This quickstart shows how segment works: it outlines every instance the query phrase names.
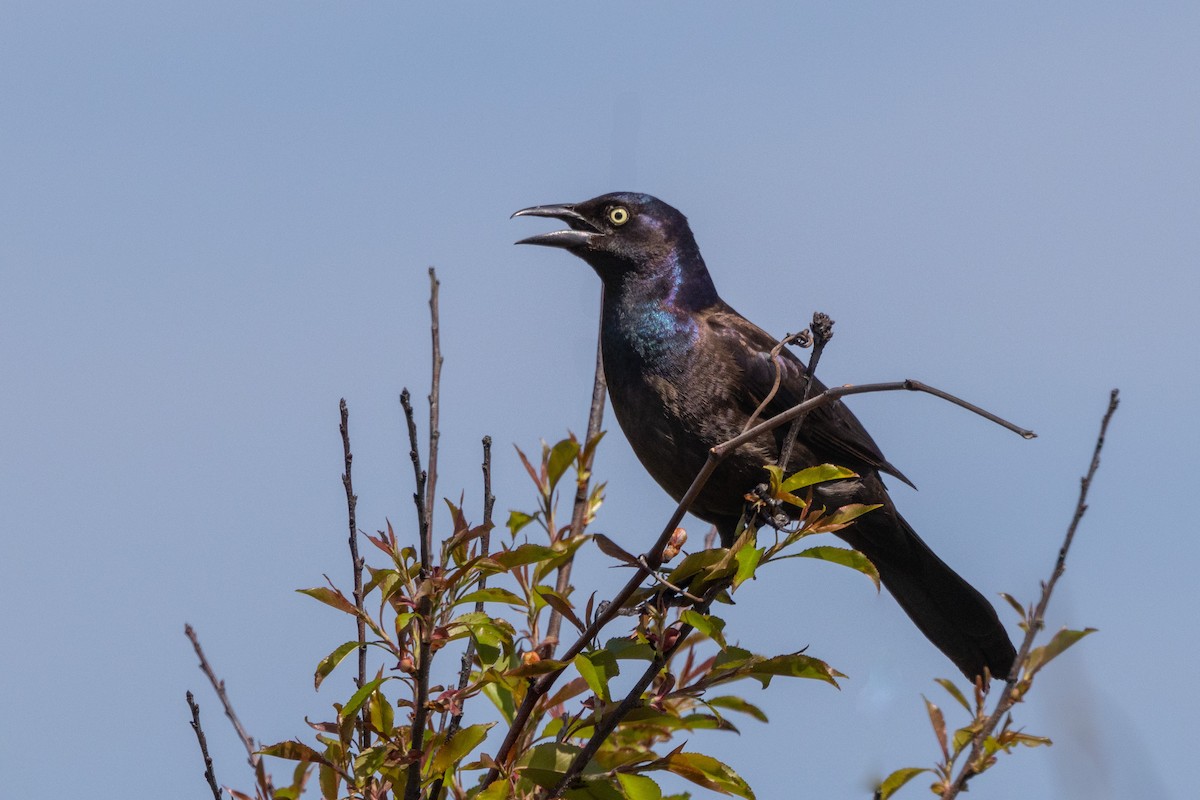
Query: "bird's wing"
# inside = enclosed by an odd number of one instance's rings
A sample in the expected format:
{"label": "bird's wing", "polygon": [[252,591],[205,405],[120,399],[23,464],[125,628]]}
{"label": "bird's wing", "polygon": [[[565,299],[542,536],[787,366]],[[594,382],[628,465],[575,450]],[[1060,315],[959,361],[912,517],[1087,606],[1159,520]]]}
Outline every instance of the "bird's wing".
{"label": "bird's wing", "polygon": [[[778,341],[725,304],[706,317],[714,338],[740,368],[746,415],[751,414],[770,393],[778,375],[779,385],[774,396],[759,415],[759,420],[767,419],[800,403],[804,395],[807,369],[786,347],[773,361],[769,354]],[[909,484],[914,485],[885,458],[872,438],[852,412],[839,400],[814,410],[807,416],[798,437],[824,460],[856,470],[873,469],[890,474]],[[815,396],[827,388],[817,379],[809,396]]]}

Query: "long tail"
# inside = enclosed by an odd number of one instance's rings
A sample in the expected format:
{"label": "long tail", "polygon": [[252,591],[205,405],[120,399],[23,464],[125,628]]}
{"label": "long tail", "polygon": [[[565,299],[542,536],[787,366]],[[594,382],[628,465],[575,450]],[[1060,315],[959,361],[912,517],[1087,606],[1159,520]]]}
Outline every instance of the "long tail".
{"label": "long tail", "polygon": [[922,632],[971,680],[989,670],[991,676],[1003,680],[1007,678],[1016,656],[1015,649],[994,608],[981,594],[937,556],[921,539],[890,503],[861,517],[838,535],[869,558],[878,569],[882,582]]}

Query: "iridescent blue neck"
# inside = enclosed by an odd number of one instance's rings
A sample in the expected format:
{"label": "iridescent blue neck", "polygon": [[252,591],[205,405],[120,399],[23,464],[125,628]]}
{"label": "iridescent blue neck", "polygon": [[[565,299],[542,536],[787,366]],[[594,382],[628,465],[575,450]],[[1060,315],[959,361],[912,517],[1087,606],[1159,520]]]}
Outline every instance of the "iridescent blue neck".
{"label": "iridescent blue neck", "polygon": [[698,327],[694,314],[718,302],[715,288],[698,251],[674,249],[653,263],[644,263],[606,283],[604,310],[604,335],[606,347],[632,351],[649,367],[669,356],[676,356],[692,347],[698,335]]}

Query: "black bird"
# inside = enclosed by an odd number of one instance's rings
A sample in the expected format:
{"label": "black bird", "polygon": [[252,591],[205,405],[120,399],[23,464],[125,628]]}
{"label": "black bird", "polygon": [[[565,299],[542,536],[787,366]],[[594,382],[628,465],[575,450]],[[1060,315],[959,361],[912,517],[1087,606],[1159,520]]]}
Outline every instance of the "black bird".
{"label": "black bird", "polygon": [[[603,283],[601,338],[603,365],[614,413],[645,469],[677,501],[706,461],[708,449],[741,433],[747,420],[771,390],[776,373],[769,354],[777,341],[731,308],[719,296],[683,213],[647,194],[612,193],[573,205],[549,205],[523,209],[512,215],[549,217],[565,222],[571,229],[536,235],[517,242],[563,248],[584,260],[597,272]],[[837,534],[875,563],[882,581],[919,628],[970,680],[985,672],[1006,679],[1015,658],[1014,648],[993,607],[982,595],[933,553],[898,513],[880,477],[881,472],[909,482],[884,456],[853,413],[840,401],[811,412],[801,428],[786,470],[790,472],[828,462],[852,469],[859,477],[822,485],[818,499],[832,509],[853,502],[882,505]],[[724,546],[729,546],[743,510],[745,494],[765,479],[763,466],[777,461],[787,425],[742,447],[720,465],[690,510],[718,528]],[[803,399],[806,366],[785,349],[780,355],[782,384],[761,418],[784,411]],[[826,387],[814,380],[813,395]]]}

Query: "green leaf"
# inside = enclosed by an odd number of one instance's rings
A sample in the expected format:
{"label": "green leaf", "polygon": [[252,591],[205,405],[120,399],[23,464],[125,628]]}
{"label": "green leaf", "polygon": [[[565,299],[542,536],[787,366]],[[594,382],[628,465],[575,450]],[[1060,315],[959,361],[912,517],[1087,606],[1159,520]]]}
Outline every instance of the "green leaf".
{"label": "green leaf", "polygon": [[271,756],[287,760],[316,763],[331,766],[324,756],[302,742],[289,740],[262,748],[258,751],[259,755]]}
{"label": "green leaf", "polygon": [[368,710],[370,722],[374,729],[382,733],[386,736],[390,736],[394,726],[394,708],[381,691],[371,695],[368,704]]}
{"label": "green leaf", "polygon": [[489,556],[489,560],[494,561],[507,571],[519,566],[544,560],[557,556],[558,552],[551,547],[530,543],[525,543],[511,550],[502,551]]}
{"label": "green leaf", "polygon": [[525,599],[506,589],[495,587],[488,587],[468,593],[456,601],[454,605],[459,605],[480,602],[499,602],[523,608],[527,605]]}
{"label": "green leaf", "polygon": [[611,702],[611,696],[608,683],[611,678],[619,674],[619,666],[616,659],[612,653],[606,650],[598,650],[579,654],[574,658],[573,664],[587,683],[592,692],[606,702]]}
{"label": "green leaf", "polygon": [[674,585],[679,586],[683,584],[685,580],[723,561],[728,555],[728,551],[721,548],[713,548],[692,553],[685,557],[668,575],[668,580]]}
{"label": "green leaf", "polygon": [[605,778],[590,780],[582,780],[572,787],[566,790],[562,796],[562,800],[627,800],[618,787],[611,779]]}
{"label": "green leaf", "polygon": [[359,776],[364,776],[376,773],[387,759],[392,750],[387,744],[381,746],[371,747],[363,751],[354,758],[354,775]]}
{"label": "green leaf", "polygon": [[752,655],[748,658],[741,655],[747,651],[740,651],[737,658],[722,663],[722,655],[738,651],[738,648],[730,647],[716,658],[713,671],[720,673],[717,682],[724,682],[744,677],[752,677],[760,681],[764,688],[769,685],[773,677],[780,676],[822,680],[839,688],[835,677],[846,677],[821,660],[797,653],[767,658]]}
{"label": "green leaf", "polygon": [[657,656],[654,648],[646,642],[639,642],[624,636],[608,639],[603,648],[619,660],[634,660],[651,661]]}
{"label": "green leaf", "polygon": [[572,464],[580,450],[580,445],[573,437],[557,442],[550,451],[547,463],[547,472],[549,480],[550,490],[554,488],[567,468]]}
{"label": "green leaf", "polygon": [[958,687],[950,680],[943,678],[939,678],[934,680],[940,685],[969,713],[971,713],[971,708],[966,698]]}
{"label": "green leaf", "polygon": [[594,534],[593,538],[598,548],[606,555],[631,566],[637,566],[638,562],[637,558],[619,546],[611,539],[605,535],[601,534]]}
{"label": "green leaf", "polygon": [[1001,592],[1000,595],[1016,612],[1020,621],[1025,621],[1027,616],[1025,608],[1021,604],[1021,603],[1008,593]]}
{"label": "green leaf", "polygon": [[944,715],[938,706],[927,699],[923,698],[927,708],[927,712],[943,755],[944,762],[949,762],[950,758],[949,751],[949,747]]}
{"label": "green leaf", "polygon": [[516,510],[510,510],[507,525],[513,537],[523,528],[531,522],[537,519],[537,515],[532,515]]}
{"label": "green leaf", "polygon": [[340,719],[347,719],[357,714],[369,696],[384,682],[391,679],[388,677],[377,678],[366,683],[355,692],[339,712]]}
{"label": "green leaf", "polygon": [[686,624],[690,625],[696,630],[719,645],[723,649],[727,646],[723,634],[725,623],[724,619],[708,614],[702,614],[692,609],[685,609],[680,614],[680,620]]}
{"label": "green leaf", "polygon": [[440,774],[462,760],[486,738],[488,732],[496,723],[489,723],[472,725],[461,729],[445,744],[436,752],[432,760],[432,766],[433,774]]}
{"label": "green leaf", "polygon": [[783,480],[780,487],[783,492],[787,493],[819,483],[858,476],[853,471],[830,464],[822,464],[799,471]]}
{"label": "green leaf", "polygon": [[482,693],[492,701],[506,722],[511,723],[515,717],[516,703],[512,691],[508,686],[500,682],[492,682],[483,684]]}
{"label": "green leaf", "polygon": [[317,667],[314,678],[314,688],[318,689],[323,681],[349,653],[357,649],[360,644],[356,641],[351,641],[343,644],[338,647],[321,661]]}
{"label": "green leaf", "polygon": [[849,505],[843,506],[823,521],[822,525],[826,527],[833,526],[843,527],[859,517],[869,512],[881,507],[881,504],[873,504],[869,505],[861,504],[847,504]]}
{"label": "green leaf", "polygon": [[845,566],[860,572],[870,578],[878,591],[881,585],[878,571],[874,564],[864,555],[860,552],[852,549],[826,545],[811,547],[793,556],[796,557],[811,558]]}
{"label": "green leaf", "polygon": [[1014,744],[1018,743],[1028,747],[1051,746],[1053,743],[1050,738],[1017,732],[1012,734],[1012,740]]}
{"label": "green leaf", "polygon": [[559,743],[543,743],[532,748],[521,775],[539,786],[553,788],[559,781],[581,749],[576,746]]}
{"label": "green leaf", "polygon": [[765,550],[750,546],[743,546],[736,551],[735,556],[738,566],[731,586],[735,589],[747,580],[752,578]]}
{"label": "green leaf", "polygon": [[618,773],[617,777],[624,795],[629,800],[662,800],[662,794],[661,789],[655,781],[643,775]]}
{"label": "green leaf", "polygon": [[675,752],[654,763],[675,774],[701,786],[723,793],[754,800],[754,795],[748,784],[727,765],[708,755],[696,753]]}
{"label": "green leaf", "polygon": [[508,780],[504,778],[500,778],[487,786],[475,796],[474,800],[505,800],[509,799],[511,786]]}
{"label": "green leaf", "polygon": [[713,698],[707,699],[706,703],[710,706],[736,711],[747,714],[756,719],[764,723],[768,722],[767,715],[758,707],[739,697],[733,696],[719,696]]}
{"label": "green leaf", "polygon": [[768,659],[756,668],[756,672],[763,674],[821,680],[829,683],[837,687],[836,677],[846,677],[821,660],[800,653],[776,656]]}
{"label": "green leaf", "polygon": [[913,778],[922,773],[929,772],[927,768],[915,768],[911,767],[899,769],[891,773],[879,786],[876,791],[876,797],[880,800],[887,800],[898,790]]}
{"label": "green leaf", "polygon": [[543,601],[575,626],[581,633],[587,628],[578,618],[568,600],[556,591],[545,586],[538,586],[533,590]]}
{"label": "green leaf", "polygon": [[336,770],[324,764],[318,766],[318,781],[322,796],[326,800],[337,800],[338,796],[338,790],[340,786],[340,776]]}
{"label": "green leaf", "polygon": [[1030,654],[1026,670],[1030,675],[1034,674],[1056,657],[1084,637],[1096,631],[1095,627],[1081,630],[1071,630],[1064,628],[1056,633],[1047,645],[1033,649]]}
{"label": "green leaf", "polygon": [[354,616],[358,616],[358,612],[354,604],[347,599],[342,593],[329,587],[316,587],[305,589],[299,589],[298,592],[314,598],[334,608]]}

